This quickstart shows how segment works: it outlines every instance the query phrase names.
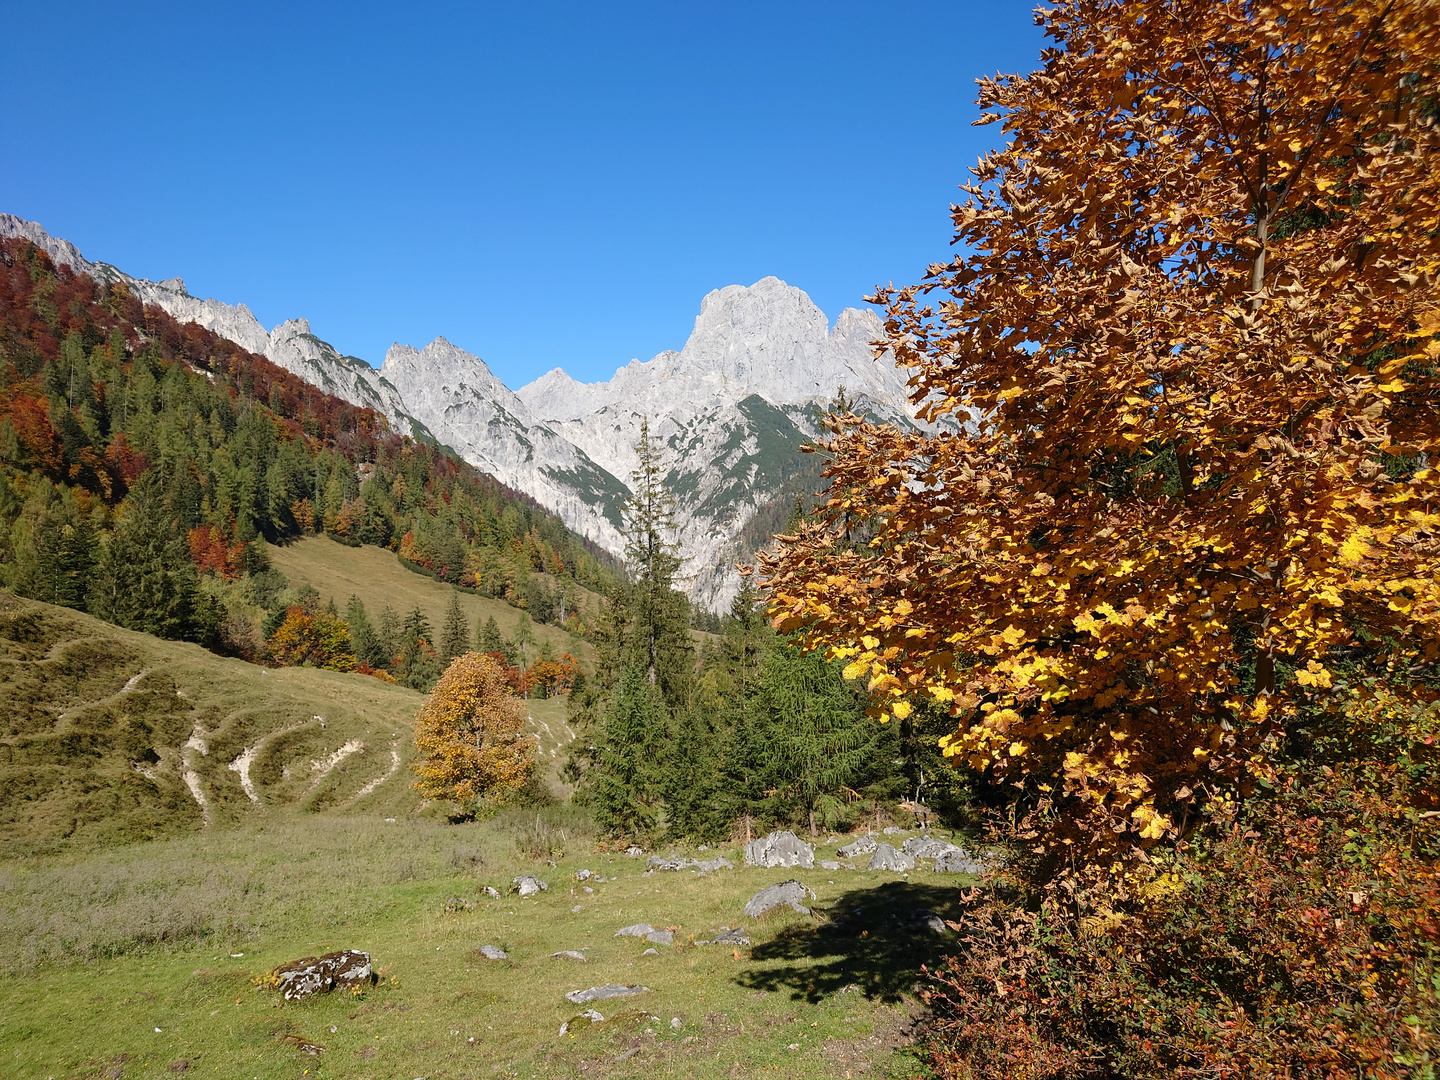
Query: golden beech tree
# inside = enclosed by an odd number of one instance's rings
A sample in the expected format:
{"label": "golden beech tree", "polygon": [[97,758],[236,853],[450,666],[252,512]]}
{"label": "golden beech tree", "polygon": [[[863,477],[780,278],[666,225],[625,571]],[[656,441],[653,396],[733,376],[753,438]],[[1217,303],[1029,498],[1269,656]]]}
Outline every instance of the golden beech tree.
{"label": "golden beech tree", "polygon": [[960,254],[911,287],[880,289],[888,346],[912,374],[913,399],[924,419],[956,421],[931,436],[839,415],[830,422],[827,502],[765,561],[775,625],[849,660],[848,677],[866,676],[879,712],[904,717],[920,695],[947,707],[956,724],[944,752],[1022,790],[1053,824],[1032,836],[1038,845],[1068,845],[1092,867],[1117,867],[1160,838],[1177,834],[1205,798],[1253,780],[1299,707],[1331,685],[1337,656],[1362,652],[1401,684],[1435,672],[1440,604],[1440,516],[1437,257],[1440,253],[1440,7],[1432,0],[1071,0],[1041,14],[1052,42],[1035,74],[980,81],[981,123],[1002,121],[1008,145],[980,160],[953,217]]}
{"label": "golden beech tree", "polygon": [[419,776],[414,787],[427,797],[465,803],[476,799],[501,797],[526,783],[532,767],[533,741],[520,733],[527,715],[525,704],[514,695],[501,664],[492,656],[468,652],[452,661],[417,715],[415,742],[421,758],[413,767]]}

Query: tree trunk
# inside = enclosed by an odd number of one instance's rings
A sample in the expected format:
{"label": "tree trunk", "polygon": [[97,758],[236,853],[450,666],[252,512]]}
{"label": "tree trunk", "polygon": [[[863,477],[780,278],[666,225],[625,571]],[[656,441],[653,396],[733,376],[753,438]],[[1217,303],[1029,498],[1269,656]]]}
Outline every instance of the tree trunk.
{"label": "tree trunk", "polygon": [[812,808],[809,814],[809,829],[813,840],[818,837],[816,825],[816,817],[814,809]]}

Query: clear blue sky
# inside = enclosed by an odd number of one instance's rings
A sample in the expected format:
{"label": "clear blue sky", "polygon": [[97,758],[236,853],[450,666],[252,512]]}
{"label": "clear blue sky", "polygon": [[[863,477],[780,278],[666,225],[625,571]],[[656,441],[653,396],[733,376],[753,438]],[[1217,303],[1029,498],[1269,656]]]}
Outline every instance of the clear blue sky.
{"label": "clear blue sky", "polygon": [[1001,135],[997,127],[971,128],[976,75],[1035,68],[1042,41],[1025,2],[888,3],[371,3],[10,3],[0,15],[7,75],[6,135],[0,147],[0,206],[74,242],[86,256],[152,279],[181,275],[193,294],[248,304],[266,326],[305,315],[319,336],[378,365],[391,341],[422,345],[439,334],[480,355],[513,388],[557,365],[586,380],[608,377],[619,364],[683,344],[706,291],[774,274],[806,290],[832,319],[882,281],[910,282],[949,250],[948,207],[970,164]]}

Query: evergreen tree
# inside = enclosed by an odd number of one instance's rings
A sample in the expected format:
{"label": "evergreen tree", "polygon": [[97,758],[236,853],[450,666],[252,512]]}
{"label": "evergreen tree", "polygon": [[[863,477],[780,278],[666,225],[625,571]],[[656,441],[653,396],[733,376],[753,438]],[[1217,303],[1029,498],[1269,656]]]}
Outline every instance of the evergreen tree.
{"label": "evergreen tree", "polygon": [[383,666],[388,669],[394,665],[399,654],[401,638],[401,619],[388,602],[382,611],[377,628],[377,645],[385,658]]}
{"label": "evergreen tree", "polygon": [[431,628],[417,605],[405,619],[400,631],[400,648],[393,672],[398,682],[413,689],[428,690],[440,673],[438,658],[430,642]]}
{"label": "evergreen tree", "polygon": [[762,704],[774,743],[770,755],[777,786],[795,803],[815,836],[817,816],[834,825],[843,804],[843,789],[863,784],[867,776],[877,771],[875,754],[883,736],[880,727],[864,715],[862,703],[842,678],[838,664],[826,661],[820,652],[805,652],[795,645],[779,639],[764,657],[760,674]]}
{"label": "evergreen tree", "polygon": [[516,659],[511,661],[523,669],[528,666],[530,656],[536,641],[531,620],[527,614],[523,612],[518,617],[515,631],[510,642],[511,652]]}
{"label": "evergreen tree", "polygon": [[468,623],[460,606],[457,592],[451,590],[439,641],[439,653],[443,664],[447,665],[456,657],[469,651],[469,636]]}
{"label": "evergreen tree", "polygon": [[[640,462],[631,475],[633,493],[624,507],[627,568],[632,578],[633,642],[650,685],[660,686],[663,653],[674,673],[674,659],[687,660],[692,649],[688,633],[688,605],[673,588],[681,563],[675,541],[675,500],[664,481],[665,471],[660,445],[651,438],[647,417],[643,417],[636,452]],[[672,706],[678,703],[674,685],[665,697]]]}
{"label": "evergreen tree", "polygon": [[370,620],[364,604],[359,597],[352,595],[347,605],[346,616],[352,647],[358,663],[377,669],[385,668],[392,658],[386,656],[378,632]]}
{"label": "evergreen tree", "polygon": [[617,692],[606,713],[603,730],[595,748],[595,767],[587,774],[591,785],[590,800],[597,822],[605,832],[613,836],[640,837],[652,833],[658,821],[661,801],[663,751],[666,739],[666,712],[663,700],[643,669],[631,668],[621,673]]}
{"label": "evergreen tree", "polygon": [[95,531],[87,515],[82,512],[67,488],[57,488],[42,480],[36,484],[11,527],[9,582],[16,593],[49,603],[86,610],[88,593],[98,555]]}
{"label": "evergreen tree", "polygon": [[168,638],[186,638],[196,636],[196,597],[198,578],[185,541],[160,498],[157,483],[145,482],[133,489],[122,505],[120,522],[103,554],[89,596],[91,612],[121,626]]}
{"label": "evergreen tree", "polygon": [[476,643],[476,651],[486,654],[497,654],[504,655],[505,647],[505,642],[495,618],[491,615],[487,618],[483,625],[477,628]]}

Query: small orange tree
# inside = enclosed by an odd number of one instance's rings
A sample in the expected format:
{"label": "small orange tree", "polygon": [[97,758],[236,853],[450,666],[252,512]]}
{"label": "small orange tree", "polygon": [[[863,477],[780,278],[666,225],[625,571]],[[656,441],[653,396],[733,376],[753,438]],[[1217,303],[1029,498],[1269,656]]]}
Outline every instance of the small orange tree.
{"label": "small orange tree", "polygon": [[532,769],[532,741],[520,733],[528,712],[510,688],[502,665],[488,654],[466,653],[451,662],[418,714],[414,741],[421,758],[413,767],[419,776],[414,785],[425,797],[467,803],[483,798],[496,799],[524,785]]}
{"label": "small orange tree", "polygon": [[911,288],[881,290],[888,348],[913,372],[913,400],[926,418],[963,421],[937,436],[872,425],[851,414],[831,419],[828,501],[766,562],[774,623],[848,660],[847,677],[865,677],[881,712],[904,717],[920,694],[948,708],[956,724],[944,752],[1014,788],[1049,824],[1028,834],[1040,849],[1089,853],[1078,865],[1107,869],[1180,830],[1207,796],[1253,780],[1305,700],[1333,684],[1338,656],[1364,660],[1409,686],[1436,673],[1440,619],[1440,340],[1440,126],[1440,8],[1428,0],[1065,0],[1040,16],[1053,43],[1034,75],[981,80],[982,122],[1002,120],[1010,142],[980,161],[953,216],[960,254]]}

